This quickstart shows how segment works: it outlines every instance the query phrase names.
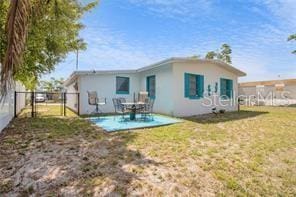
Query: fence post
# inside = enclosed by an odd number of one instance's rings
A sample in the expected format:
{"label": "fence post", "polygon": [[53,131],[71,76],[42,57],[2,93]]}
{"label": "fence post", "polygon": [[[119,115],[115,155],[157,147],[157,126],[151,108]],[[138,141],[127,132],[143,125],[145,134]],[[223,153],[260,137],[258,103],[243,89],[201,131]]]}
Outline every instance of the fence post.
{"label": "fence post", "polygon": [[18,117],[17,116],[17,93],[18,92],[14,91],[14,118]]}
{"label": "fence post", "polygon": [[60,109],[60,116],[64,115],[63,114],[63,96],[64,96],[62,92],[60,94],[60,99],[61,97],[60,101],[60,105],[59,103]]}
{"label": "fence post", "polygon": [[64,116],[66,116],[66,94],[64,91],[63,96],[63,106],[64,112]]}
{"label": "fence post", "polygon": [[77,111],[78,117],[80,114],[80,93],[77,93],[77,98],[78,96],[77,100],[78,98],[77,103],[78,107]]}
{"label": "fence post", "polygon": [[33,90],[31,93],[31,106],[32,108],[31,113],[31,117],[35,117],[34,110],[34,100],[35,96]]}
{"label": "fence post", "polygon": [[273,90],[272,92],[272,100],[271,98],[272,101],[271,106],[273,106],[273,96],[274,98],[273,94]]}

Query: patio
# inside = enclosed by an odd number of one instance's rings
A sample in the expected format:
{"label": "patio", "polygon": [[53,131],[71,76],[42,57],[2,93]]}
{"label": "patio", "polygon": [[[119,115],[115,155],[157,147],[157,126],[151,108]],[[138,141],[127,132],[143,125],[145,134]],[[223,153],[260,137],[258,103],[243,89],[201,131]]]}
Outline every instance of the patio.
{"label": "patio", "polygon": [[120,116],[110,116],[96,117],[88,118],[91,122],[107,131],[108,132],[112,132],[116,131],[134,129],[145,128],[161,126],[177,123],[182,122],[180,119],[173,118],[165,116],[153,114],[151,119],[149,119],[145,120],[141,119],[141,115],[137,115],[135,120],[129,120],[129,117],[128,117],[124,119]]}

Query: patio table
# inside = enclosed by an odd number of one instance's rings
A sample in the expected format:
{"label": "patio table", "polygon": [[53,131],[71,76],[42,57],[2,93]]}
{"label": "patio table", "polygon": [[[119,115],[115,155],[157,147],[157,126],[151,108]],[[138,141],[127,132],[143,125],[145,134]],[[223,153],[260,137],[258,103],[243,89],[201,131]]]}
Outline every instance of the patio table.
{"label": "patio table", "polygon": [[135,120],[136,118],[136,114],[138,110],[142,109],[144,104],[146,103],[143,102],[127,102],[123,103],[120,103],[123,105],[128,109],[130,110],[130,120]]}

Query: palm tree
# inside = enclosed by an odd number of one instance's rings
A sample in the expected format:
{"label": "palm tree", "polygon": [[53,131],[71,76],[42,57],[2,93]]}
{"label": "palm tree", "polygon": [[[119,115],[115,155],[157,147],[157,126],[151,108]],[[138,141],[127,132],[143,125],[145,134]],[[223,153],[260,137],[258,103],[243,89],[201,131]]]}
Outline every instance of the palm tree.
{"label": "palm tree", "polygon": [[[295,40],[296,42],[296,34],[293,34],[288,37],[288,41]],[[291,53],[296,54],[296,50],[295,50]]]}
{"label": "palm tree", "polygon": [[75,45],[72,47],[76,49],[76,70],[78,70],[79,62],[79,50],[85,50],[87,46],[85,42],[83,42],[83,39],[79,39],[75,41],[76,42],[72,44]]}
{"label": "palm tree", "polygon": [[6,95],[9,88],[11,84],[13,76],[16,72],[18,67],[22,60],[22,55],[24,51],[29,22],[29,18],[31,10],[30,0],[10,0],[10,7],[8,13],[7,26],[6,24],[7,45],[5,55],[1,63],[2,65],[0,76],[0,88],[1,96]]}
{"label": "palm tree", "polygon": [[[22,63],[23,55],[25,48],[27,37],[28,32],[30,23],[35,19],[47,13],[46,7],[52,2],[54,3],[54,11],[58,17],[58,10],[59,2],[62,2],[64,0],[10,0],[10,7],[9,7],[5,33],[7,39],[5,53],[4,57],[0,59],[0,101],[6,95],[12,83],[14,77]],[[94,7],[98,2],[97,0],[88,4],[84,7],[77,7],[82,10],[77,14],[80,14]],[[86,47],[82,40],[78,40],[75,46],[76,52],[78,57],[78,49],[85,49]]]}

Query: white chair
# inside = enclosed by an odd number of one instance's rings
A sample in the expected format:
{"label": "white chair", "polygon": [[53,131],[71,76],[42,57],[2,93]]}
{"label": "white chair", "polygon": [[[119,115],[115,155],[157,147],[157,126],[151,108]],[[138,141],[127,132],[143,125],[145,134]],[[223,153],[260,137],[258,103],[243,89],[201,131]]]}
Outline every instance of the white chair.
{"label": "white chair", "polygon": [[146,103],[145,102],[147,101],[148,97],[148,92],[139,92],[138,95],[138,102]]}
{"label": "white chair", "polygon": [[95,106],[95,110],[90,114],[101,114],[102,112],[102,110],[100,108],[101,106],[106,105],[107,101],[106,103],[106,98],[102,99],[104,100],[102,101],[101,102],[97,95],[97,92],[95,91],[89,91],[87,92],[88,94],[88,101],[89,105]]}

